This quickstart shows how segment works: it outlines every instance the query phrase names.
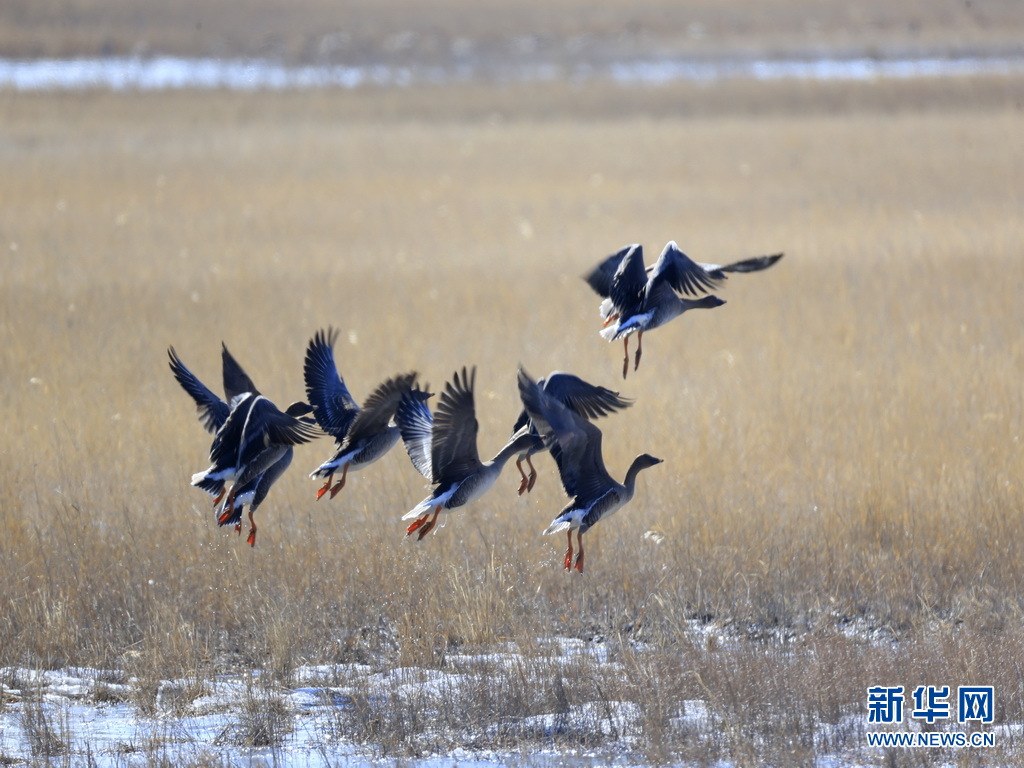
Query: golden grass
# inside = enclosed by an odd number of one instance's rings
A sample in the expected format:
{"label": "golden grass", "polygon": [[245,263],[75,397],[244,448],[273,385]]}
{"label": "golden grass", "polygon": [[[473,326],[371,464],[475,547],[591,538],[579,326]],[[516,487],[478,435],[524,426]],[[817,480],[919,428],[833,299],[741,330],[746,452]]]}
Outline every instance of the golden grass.
{"label": "golden grass", "polygon": [[[829,723],[863,705],[864,686],[886,682],[997,683],[1005,721],[1020,720],[1021,516],[1022,342],[1020,180],[1024,171],[1024,116],[1011,109],[653,119],[347,119],[352,94],[212,94],[4,96],[0,149],[3,164],[0,409],[7,439],[0,453],[0,665],[98,664],[126,670],[141,681],[260,666],[284,682],[302,661],[373,659],[375,664],[436,665],[448,649],[561,635],[639,637],[663,656],[637,661],[622,691],[643,701],[654,730],[674,715],[640,693],[709,700],[729,729],[703,756],[788,755],[781,734],[808,725],[793,713],[810,711]],[[538,535],[565,501],[551,460],[542,456],[535,492],[519,499],[511,467],[491,492],[419,545],[405,541],[400,516],[426,493],[401,448],[351,479],[338,499],[316,503],[309,473],[332,449],[325,440],[303,447],[262,508],[256,549],[214,524],[208,498],[187,483],[205,465],[209,439],[165,364],[169,343],[200,378],[219,390],[219,343],[224,340],[267,395],[281,405],[302,396],[302,350],[315,329],[341,327],[338,364],[357,399],[388,375],[413,368],[438,388],[457,366],[477,364],[481,454],[500,448],[517,413],[516,364],[539,376],[563,368],[637,399],[631,411],[602,421],[608,467],[619,478],[634,455],[646,450],[666,460],[641,476],[633,504],[589,533],[586,577],[561,572],[562,539]],[[669,238],[702,261],[722,261],[782,249],[787,257],[766,274],[733,276],[722,291],[725,307],[689,315],[646,337],[641,369],[620,381],[621,348],[598,338],[597,299],[578,276],[620,245],[640,240],[652,260]],[[690,647],[684,637],[694,619],[749,636],[798,642],[815,652],[812,668],[783,654]],[[850,626],[904,642],[889,652],[843,635]],[[758,703],[768,690],[786,700],[773,721]]]}

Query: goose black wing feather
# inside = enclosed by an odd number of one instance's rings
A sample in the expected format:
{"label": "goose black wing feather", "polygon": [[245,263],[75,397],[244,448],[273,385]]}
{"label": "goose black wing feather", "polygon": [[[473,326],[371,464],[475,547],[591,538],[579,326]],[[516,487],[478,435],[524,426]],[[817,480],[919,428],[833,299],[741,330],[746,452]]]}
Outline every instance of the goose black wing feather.
{"label": "goose black wing feather", "polygon": [[223,385],[227,402],[241,394],[248,392],[257,395],[261,394],[247,373],[229,351],[224,342],[222,342],[222,359]]}
{"label": "goose black wing feather", "polygon": [[214,434],[222,427],[230,412],[230,406],[207,387],[185,366],[172,346],[168,348],[169,366],[175,378],[182,387],[196,403],[199,420],[207,431]]}
{"label": "goose black wing feather", "polygon": [[463,367],[461,377],[457,371],[451,381],[446,383],[435,411],[432,444],[432,466],[436,481],[452,478],[461,479],[481,468],[477,445],[477,437],[479,426],[475,413],[474,393],[475,383],[475,367],[469,370]]}
{"label": "goose black wing feather", "polygon": [[777,253],[777,254],[755,257],[739,261],[720,267],[722,272],[745,273],[760,271],[769,268],[783,257],[784,253]]}
{"label": "goose black wing feather", "polygon": [[341,443],[360,409],[337,371],[333,348],[339,334],[336,329],[318,330],[307,346],[304,363],[304,377],[307,399],[312,407],[315,418],[325,432]]}
{"label": "goose black wing feather", "polygon": [[345,439],[350,444],[360,439],[374,435],[383,431],[394,416],[402,398],[412,387],[417,375],[416,371],[389,378],[379,385],[365,401],[360,411],[356,414],[349,427]]}
{"label": "goose black wing feather", "polygon": [[596,293],[603,297],[610,297],[612,280],[622,260],[635,245],[630,244],[604,259],[594,268],[583,276],[584,279]]}
{"label": "goose black wing feather", "polygon": [[601,386],[593,385],[573,374],[555,371],[549,374],[546,378],[538,380],[538,385],[547,393],[579,415],[587,419],[599,418],[629,407],[633,404],[632,400],[622,397],[618,392]]}

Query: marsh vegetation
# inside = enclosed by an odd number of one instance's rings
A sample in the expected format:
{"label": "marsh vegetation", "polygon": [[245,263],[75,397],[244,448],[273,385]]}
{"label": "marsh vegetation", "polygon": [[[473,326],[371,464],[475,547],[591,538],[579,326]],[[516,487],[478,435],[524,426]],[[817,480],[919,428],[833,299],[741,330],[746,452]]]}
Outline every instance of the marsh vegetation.
{"label": "marsh vegetation", "polygon": [[[514,751],[585,749],[658,761],[808,763],[822,753],[881,758],[863,750],[865,688],[880,684],[994,684],[1000,724],[1024,723],[1022,489],[1024,227],[1020,218],[1024,149],[1021,83],[989,78],[940,87],[933,83],[684,87],[638,90],[560,85],[259,93],[0,94],[3,204],[0,208],[0,420],[0,667],[8,670],[107,669],[118,698],[152,714],[168,680],[183,681],[174,700],[186,710],[218,676],[259,674],[227,739],[251,745],[285,739],[291,720],[279,697],[308,665],[337,665],[349,704],[332,722],[331,733],[387,755],[425,755],[492,743]],[[635,407],[601,421],[609,470],[620,477],[634,455],[648,450],[665,461],[642,476],[632,505],[588,534],[587,575],[563,573],[561,546],[540,533],[565,502],[552,461],[543,455],[534,492],[519,498],[514,468],[484,497],[418,544],[406,541],[400,517],[423,496],[423,482],[400,448],[349,481],[337,498],[315,502],[316,482],[307,478],[329,449],[325,441],[302,447],[260,511],[257,547],[216,526],[207,497],[187,482],[206,462],[209,439],[165,365],[170,343],[204,381],[218,382],[222,339],[269,397],[282,406],[302,395],[302,350],[314,331],[332,324],[342,329],[337,362],[357,400],[388,375],[413,368],[437,387],[461,365],[476,365],[481,454],[501,447],[520,408],[514,371],[567,370],[636,399]],[[630,241],[655,253],[671,238],[698,261],[721,262],[784,249],[786,258],[764,274],[729,278],[723,307],[686,317],[645,338],[645,365],[621,382],[621,350],[598,337],[597,299],[579,276]],[[77,742],[65,723],[30,697],[15,703],[40,761]],[[410,668],[420,675],[460,672],[464,685],[410,698],[359,681]],[[525,726],[533,716],[592,712],[595,728]],[[1020,738],[1010,729],[978,761],[1019,760]],[[602,649],[595,655],[551,651],[556,637]],[[514,662],[494,661],[494,649],[514,649]],[[708,716],[684,719],[696,700]]]}

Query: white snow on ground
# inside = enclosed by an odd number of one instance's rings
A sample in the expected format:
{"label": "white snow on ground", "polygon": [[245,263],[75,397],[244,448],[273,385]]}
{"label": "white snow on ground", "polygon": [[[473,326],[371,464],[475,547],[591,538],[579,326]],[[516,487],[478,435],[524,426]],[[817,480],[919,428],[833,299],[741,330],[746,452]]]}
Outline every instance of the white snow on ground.
{"label": "white snow on ground", "polygon": [[456,83],[487,79],[517,82],[541,82],[565,79],[576,82],[606,78],[623,84],[660,85],[676,82],[713,82],[732,79],[830,81],[867,81],[922,78],[1020,75],[1024,70],[1024,59],[1014,55],[943,55],[884,58],[870,55],[841,58],[804,57],[775,59],[735,58],[716,60],[682,58],[632,59],[605,65],[584,62],[567,68],[550,63],[520,61],[499,68],[460,61],[441,66],[339,65],[288,65],[264,59],[223,59],[164,56],[21,60],[0,58],[0,87],[26,91],[102,88],[117,90],[161,90],[182,88],[248,90],[269,90],[323,88],[400,87],[428,83]]}
{"label": "white snow on ground", "polygon": [[[514,645],[447,654],[437,668],[415,667],[380,668],[358,663],[301,666],[294,671],[286,688],[254,672],[205,680],[139,681],[114,671],[71,667],[52,671],[0,667],[0,765],[19,764],[127,768],[157,766],[399,766],[413,768],[512,766],[587,768],[598,765],[641,766],[645,747],[644,718],[638,703],[601,696],[594,701],[571,701],[558,689],[582,670],[610,689],[627,673],[615,644],[571,639],[542,639],[521,654]],[[865,713],[851,710],[836,723],[815,727],[816,766],[875,764],[883,750],[848,750],[865,727]],[[706,699],[675,701],[668,725],[699,745],[726,726]],[[521,702],[478,720],[473,711],[481,697],[517,696],[516,683],[526,691]],[[416,712],[410,728],[376,739],[380,729]],[[992,729],[1000,740],[1020,737],[1023,727],[1009,723]],[[699,633],[718,638],[717,630],[702,627]],[[845,755],[834,752],[840,743],[848,745]],[[468,745],[448,750],[443,744]]]}
{"label": "white snow on ground", "polygon": [[[420,758],[381,758],[378,745],[353,743],[345,737],[345,716],[361,706],[368,711],[397,702],[415,701],[441,707],[462,695],[470,696],[493,666],[524,662],[523,658],[510,649],[478,654],[454,654],[447,658],[444,670],[405,666],[381,671],[362,664],[306,666],[295,670],[293,688],[262,684],[259,675],[223,676],[211,681],[165,680],[158,684],[146,703],[139,698],[144,684],[112,671],[73,668],[51,671],[10,668],[0,670],[0,764],[18,761],[117,768],[210,761],[217,765],[288,766],[400,764],[412,768],[445,768],[449,766],[589,766],[607,763],[607,758],[555,746],[561,733],[596,734],[624,739],[622,746],[630,746],[627,734],[637,732],[638,709],[632,702],[587,703],[491,726],[492,733],[480,733],[480,743],[510,732],[529,735],[540,746],[536,754],[504,753],[485,748]],[[547,642],[559,663],[571,663],[574,657],[588,655],[587,661],[609,664],[605,647],[577,641]],[[253,747],[254,733],[275,746]]]}
{"label": "white snow on ground", "polygon": [[[525,685],[540,690],[564,672],[569,680],[576,665],[599,665],[602,674],[617,676],[623,669],[606,644],[572,639],[544,639],[523,655],[511,644],[477,653],[450,653],[441,668],[405,667],[378,669],[366,664],[306,665],[295,670],[289,688],[264,683],[258,674],[219,677],[211,681],[165,680],[150,686],[148,699],[141,694],[147,684],[112,671],[72,668],[52,671],[0,668],[0,762],[23,761],[116,768],[208,761],[218,765],[285,766],[401,764],[410,768],[445,768],[449,766],[587,766],[608,764],[608,750],[590,752],[583,744],[611,743],[621,756],[641,747],[640,709],[634,702],[607,700],[560,706],[555,709],[485,722],[473,737],[474,749],[427,757],[382,759],[379,745],[353,742],[349,717],[392,717],[414,702],[428,711],[468,705],[497,669],[516,669]],[[707,728],[710,717],[704,701],[682,702],[677,725]],[[509,743],[509,739],[537,747],[535,753],[502,752],[485,745]],[[621,757],[615,765],[635,765]],[[275,745],[251,747],[254,741]]]}

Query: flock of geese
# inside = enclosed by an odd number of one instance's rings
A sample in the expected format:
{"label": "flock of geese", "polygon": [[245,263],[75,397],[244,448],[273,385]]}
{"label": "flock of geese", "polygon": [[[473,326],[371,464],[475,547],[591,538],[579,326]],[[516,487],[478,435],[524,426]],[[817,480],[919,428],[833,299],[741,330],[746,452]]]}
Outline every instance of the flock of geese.
{"label": "flock of geese", "polygon": [[[627,408],[633,403],[610,389],[588,383],[570,373],[554,372],[536,381],[520,366],[516,377],[523,408],[505,445],[491,460],[481,460],[477,446],[478,423],[475,410],[475,367],[455,372],[442,390],[433,414],[426,401],[434,395],[419,387],[416,371],[395,375],[379,384],[361,406],[355,401],[337,368],[334,353],[337,330],[317,331],[307,346],[304,363],[305,399],[281,411],[257,389],[250,377],[222,343],[223,400],[187,369],[172,346],[168,350],[172,375],[196,403],[200,422],[213,436],[208,469],[193,475],[192,484],[213,496],[217,523],[240,532],[245,506],[250,526],[247,543],[255,545],[257,527],[253,516],[274,483],[292,462],[295,447],[326,434],[335,439],[335,452],[309,474],[324,481],[316,495],[334,497],[346,484],[348,473],[373,464],[401,439],[414,467],[431,483],[432,492],[404,515],[407,535],[422,540],[436,525],[438,516],[477,500],[493,486],[508,461],[514,457],[521,477],[519,495],[531,491],[538,476],[531,456],[549,450],[569,501],[543,533],[567,532],[564,569],[584,571],[583,534],[632,500],[639,472],[663,461],[647,453],[636,456],[620,483],[607,472],[602,455],[602,434],[592,420]],[[583,278],[601,297],[602,337],[624,343],[623,379],[629,374],[629,336],[637,335],[634,370],[640,365],[643,334],[692,309],[717,307],[725,302],[710,293],[727,279],[727,274],[760,271],[777,262],[783,254],[757,257],[726,265],[701,264],[687,257],[673,241],[668,243],[653,266],[644,265],[642,245],[632,244],[603,260]]]}

